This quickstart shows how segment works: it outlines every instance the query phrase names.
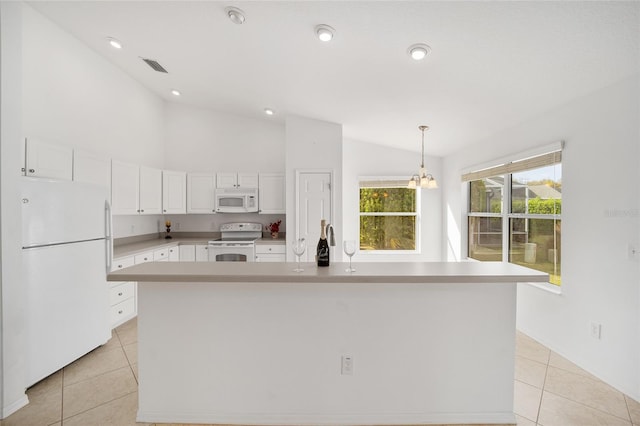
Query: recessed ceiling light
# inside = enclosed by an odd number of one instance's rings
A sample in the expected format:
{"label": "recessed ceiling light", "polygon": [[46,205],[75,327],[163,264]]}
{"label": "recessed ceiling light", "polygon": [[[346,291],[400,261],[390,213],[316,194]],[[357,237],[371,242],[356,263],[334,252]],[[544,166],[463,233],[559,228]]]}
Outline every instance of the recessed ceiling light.
{"label": "recessed ceiling light", "polygon": [[243,11],[235,7],[229,7],[225,8],[225,12],[230,20],[234,23],[237,24],[243,24],[245,21],[245,17]]}
{"label": "recessed ceiling light", "polygon": [[274,110],[270,108],[264,108],[264,113],[267,115],[271,116],[275,114]]}
{"label": "recessed ceiling light", "polygon": [[107,37],[107,39],[109,43],[113,48],[117,49],[121,49],[122,47],[122,43],[118,40],[116,39],[111,37]]}
{"label": "recessed ceiling light", "polygon": [[175,89],[172,89],[171,92],[174,96],[180,96],[181,94],[181,92]]}
{"label": "recessed ceiling light", "polygon": [[334,36],[334,34],[335,30],[331,27],[327,25],[323,24],[322,24],[315,26],[315,31],[318,38],[322,41],[326,42],[331,41]]}
{"label": "recessed ceiling light", "polygon": [[419,43],[413,45],[409,47],[407,51],[411,58],[417,61],[424,59],[431,50],[430,46],[423,43]]}

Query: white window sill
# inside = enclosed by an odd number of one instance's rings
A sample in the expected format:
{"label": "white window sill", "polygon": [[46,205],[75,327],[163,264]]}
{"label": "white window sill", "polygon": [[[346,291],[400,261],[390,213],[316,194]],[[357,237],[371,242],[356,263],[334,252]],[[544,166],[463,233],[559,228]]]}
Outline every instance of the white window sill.
{"label": "white window sill", "polygon": [[522,282],[522,284],[525,284],[530,286],[535,287],[547,292],[558,295],[562,295],[561,287],[547,282]]}

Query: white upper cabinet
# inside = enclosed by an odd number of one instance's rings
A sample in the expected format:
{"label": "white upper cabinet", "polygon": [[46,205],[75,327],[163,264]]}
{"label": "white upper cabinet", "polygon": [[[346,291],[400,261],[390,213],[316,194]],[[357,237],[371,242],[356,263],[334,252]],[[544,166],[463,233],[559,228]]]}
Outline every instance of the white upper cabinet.
{"label": "white upper cabinet", "polygon": [[260,173],[259,178],[259,213],[264,214],[282,214],[286,213],[285,186],[285,175],[282,173]]}
{"label": "white upper cabinet", "polygon": [[162,170],[116,161],[112,161],[112,208],[113,214],[162,214]]}
{"label": "white upper cabinet", "polygon": [[112,163],[112,210],[113,214],[120,214],[125,215],[130,214],[139,214],[139,166],[134,164],[125,163],[113,160]]}
{"label": "white upper cabinet", "polygon": [[48,143],[40,140],[30,138],[25,141],[26,145],[25,150],[25,166],[23,170],[26,176],[37,177],[72,180],[73,168],[73,149],[71,148]]}
{"label": "white upper cabinet", "polygon": [[110,200],[111,192],[111,160],[97,156],[89,152],[74,150],[73,157],[73,180],[76,181],[90,183],[105,187]]}
{"label": "white upper cabinet", "polygon": [[168,214],[182,214],[186,213],[186,192],[187,188],[186,179],[186,173],[177,171],[162,171],[162,197],[163,213]]}
{"label": "white upper cabinet", "polygon": [[230,173],[217,173],[217,188],[258,188],[258,173],[236,173],[232,172]]}
{"label": "white upper cabinet", "polygon": [[140,200],[139,205],[141,214],[162,214],[162,170],[144,166],[140,166],[140,178],[139,182],[140,188]]}
{"label": "white upper cabinet", "polygon": [[214,191],[216,187],[216,175],[213,173],[188,173],[187,178],[187,213],[208,214],[215,213],[215,204]]}

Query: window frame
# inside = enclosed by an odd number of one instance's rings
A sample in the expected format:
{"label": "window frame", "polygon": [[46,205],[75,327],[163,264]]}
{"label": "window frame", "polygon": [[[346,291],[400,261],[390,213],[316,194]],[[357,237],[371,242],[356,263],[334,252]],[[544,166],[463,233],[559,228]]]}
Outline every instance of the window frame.
{"label": "window frame", "polygon": [[[392,184],[401,181],[409,182],[406,177],[388,176],[362,176],[358,178],[358,255],[384,256],[385,255],[396,256],[421,254],[421,193],[420,188],[409,188],[406,186],[394,185]],[[399,217],[414,216],[414,220],[415,250],[362,250],[359,248],[360,242],[360,222],[362,216],[376,216]],[[402,188],[415,190],[415,212],[360,212],[360,189],[362,189],[361,183],[366,181],[374,181],[382,184],[387,182],[390,186],[375,186],[375,188]]]}
{"label": "window frame", "polygon": [[[465,198],[465,230],[464,234],[466,237],[464,252],[467,261],[482,261],[477,259],[470,257],[469,242],[469,217],[476,217],[489,218],[494,217],[502,219],[502,262],[517,264],[510,261],[511,243],[511,223],[512,219],[540,219],[558,221],[562,222],[562,213],[558,214],[548,214],[512,213],[512,192],[513,174],[519,172],[515,171],[509,171],[505,173],[487,177],[487,179],[498,176],[503,176],[503,184],[502,213],[480,212],[471,212],[471,191],[470,189],[472,180],[463,181],[464,190],[462,191]],[[562,286],[562,281],[560,285],[549,282],[545,283],[545,290],[560,294]],[[562,142],[559,149],[555,150],[562,153]],[[561,159],[553,164],[562,164],[562,157]],[[521,160],[510,160],[512,162]],[[527,169],[534,170],[537,168]]]}

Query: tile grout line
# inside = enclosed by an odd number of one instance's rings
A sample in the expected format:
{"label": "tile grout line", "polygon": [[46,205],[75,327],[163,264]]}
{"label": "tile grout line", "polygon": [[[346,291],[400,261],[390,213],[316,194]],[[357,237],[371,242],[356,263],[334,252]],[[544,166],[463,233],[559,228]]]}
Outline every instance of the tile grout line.
{"label": "tile grout line", "polygon": [[537,426],[539,423],[540,413],[542,405],[542,401],[544,396],[549,366],[551,355],[551,351],[549,351],[549,353],[547,357],[547,361],[545,365],[545,375],[542,386],[540,400],[538,406],[538,408],[535,422]]}
{"label": "tile grout line", "polygon": [[90,411],[96,409],[112,402],[126,397],[138,391],[136,390],[137,391],[127,393],[127,394],[118,397],[102,403],[96,406],[77,413],[62,420],[63,423],[65,421],[63,420],[68,420]]}
{"label": "tile grout line", "polygon": [[597,411],[606,415],[629,423],[629,425],[633,425],[633,421],[625,419],[617,415],[603,410],[569,398],[566,396],[550,391],[545,391],[555,396],[571,402],[582,406],[589,409]]}

